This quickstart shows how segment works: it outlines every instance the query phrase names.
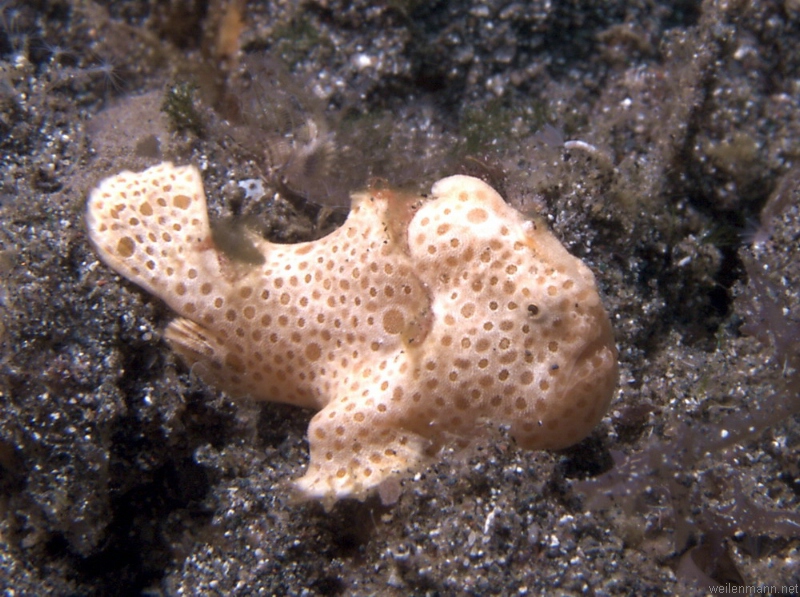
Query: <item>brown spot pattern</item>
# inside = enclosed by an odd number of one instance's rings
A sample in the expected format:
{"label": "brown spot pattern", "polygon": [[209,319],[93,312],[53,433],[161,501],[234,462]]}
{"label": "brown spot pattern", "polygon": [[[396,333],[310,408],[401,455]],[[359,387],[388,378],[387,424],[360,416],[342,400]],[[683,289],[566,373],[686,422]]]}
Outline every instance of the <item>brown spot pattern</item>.
{"label": "brown spot pattern", "polygon": [[[265,256],[264,263],[244,266],[219,257],[211,237],[200,175],[196,169],[164,163],[141,173],[124,172],[101,183],[90,195],[87,216],[90,237],[102,259],[115,270],[162,299],[180,316],[166,330],[166,338],[192,370],[231,395],[284,402],[318,410],[309,426],[310,465],[296,486],[306,496],[332,501],[345,496],[363,497],[382,482],[418,468],[443,447],[461,447],[496,426],[505,426],[523,447],[561,448],[583,439],[607,410],[617,379],[616,354],[610,324],[599,298],[592,273],[540,225],[534,227],[483,182],[461,175],[436,182],[431,197],[410,199],[387,190],[354,195],[352,212],[343,227],[319,241],[287,246],[252,240]],[[404,231],[386,222],[402,206]]]}

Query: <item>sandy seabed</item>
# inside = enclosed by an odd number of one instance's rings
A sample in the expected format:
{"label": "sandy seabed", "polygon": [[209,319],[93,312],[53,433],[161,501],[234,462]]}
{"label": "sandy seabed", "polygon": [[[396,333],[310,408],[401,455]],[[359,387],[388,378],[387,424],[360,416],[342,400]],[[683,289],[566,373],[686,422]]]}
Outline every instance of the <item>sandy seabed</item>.
{"label": "sandy seabed", "polygon": [[[667,595],[799,584],[800,482],[799,266],[800,6],[795,2],[415,2],[83,2],[67,0],[0,3],[0,587],[9,595]],[[342,223],[350,191],[374,184],[424,191],[445,174],[468,173],[492,183],[515,207],[545,222],[594,271],[615,330],[621,369],[619,389],[607,416],[589,438],[562,453],[521,451],[502,431],[465,455],[442,454],[440,462],[403,482],[397,503],[343,501],[327,514],[319,504],[293,502],[287,483],[306,471],[308,412],[282,405],[232,400],[192,376],[161,340],[170,310],[99,263],[87,239],[83,218],[86,195],[102,178],[125,169],[143,169],[164,160],[197,165],[202,173],[219,243],[239,259],[249,259],[242,226],[280,243],[316,239]]]}

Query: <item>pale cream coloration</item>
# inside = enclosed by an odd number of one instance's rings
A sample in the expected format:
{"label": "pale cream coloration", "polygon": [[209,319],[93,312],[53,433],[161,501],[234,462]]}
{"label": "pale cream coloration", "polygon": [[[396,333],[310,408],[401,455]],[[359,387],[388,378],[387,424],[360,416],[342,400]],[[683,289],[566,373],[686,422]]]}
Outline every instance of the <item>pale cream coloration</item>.
{"label": "pale cream coloration", "polygon": [[502,425],[522,447],[559,449],[584,439],[606,411],[617,383],[617,356],[611,328],[589,269],[567,251],[545,227],[522,217],[490,187],[478,179],[455,175],[435,183],[430,198],[412,198],[384,190],[355,194],[350,215],[342,228],[317,241],[281,246],[259,238],[250,238],[265,259],[260,265],[238,263],[216,249],[210,231],[201,179],[197,169],[164,163],[141,173],[124,172],[103,181],[90,195],[87,220],[90,236],[103,260],[116,271],[165,301],[179,316],[166,330],[167,341],[201,377],[232,395],[287,403],[319,410],[309,424],[310,463],[306,474],[295,483],[304,496],[322,499],[327,505],[344,496],[362,498],[380,484],[419,468],[445,447],[460,448]]}

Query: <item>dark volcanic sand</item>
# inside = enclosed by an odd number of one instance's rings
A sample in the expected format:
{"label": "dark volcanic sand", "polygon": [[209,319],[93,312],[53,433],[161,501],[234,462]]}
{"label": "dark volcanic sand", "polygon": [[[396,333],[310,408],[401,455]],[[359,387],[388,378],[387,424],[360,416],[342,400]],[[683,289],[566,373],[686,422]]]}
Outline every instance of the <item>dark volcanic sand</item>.
{"label": "dark volcanic sand", "polygon": [[[454,2],[213,2],[191,1],[95,3],[76,1],[0,2],[0,586],[7,595],[634,595],[703,594],[714,582],[731,587],[799,585],[800,394],[800,173],[800,2]],[[620,389],[608,415],[590,438],[563,453],[523,452],[502,436],[461,457],[444,454],[440,463],[405,482],[397,504],[342,502],[328,514],[317,504],[292,504],[285,483],[305,471],[307,412],[284,406],[231,401],[191,376],[160,339],[169,310],[98,262],[86,238],[82,214],[87,193],[102,177],[168,160],[201,167],[213,218],[228,239],[246,225],[279,242],[316,238],[341,222],[348,192],[370,182],[425,190],[442,175],[463,172],[486,178],[520,209],[542,213],[559,238],[594,269],[614,323],[621,360]],[[239,182],[261,179],[265,193],[246,193]]]}

